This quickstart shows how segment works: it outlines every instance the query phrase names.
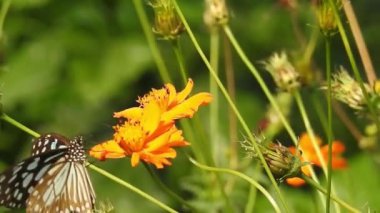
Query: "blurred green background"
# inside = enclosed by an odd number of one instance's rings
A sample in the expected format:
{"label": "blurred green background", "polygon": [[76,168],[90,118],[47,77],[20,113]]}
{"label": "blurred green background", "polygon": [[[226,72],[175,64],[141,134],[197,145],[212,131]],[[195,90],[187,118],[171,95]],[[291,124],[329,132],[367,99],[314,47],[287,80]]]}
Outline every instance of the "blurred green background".
{"label": "blurred green background", "polygon": [[[112,117],[114,112],[136,105],[135,100],[152,88],[159,88],[163,85],[152,57],[132,2],[124,0],[84,0],[80,1],[14,0],[5,21],[3,38],[0,49],[0,87],[3,110],[10,116],[39,133],[56,132],[69,136],[82,135],[86,138],[86,146],[90,147],[112,136],[112,126],[118,121]],[[272,52],[285,50],[291,53],[301,49],[294,34],[290,11],[276,1],[258,1],[241,0],[228,2],[231,15],[230,25],[237,38],[251,60],[262,70],[260,62],[270,56]],[[336,172],[337,186],[341,196],[360,209],[380,210],[380,197],[375,189],[380,189],[379,171],[368,154],[358,149],[357,144],[343,125],[338,121],[334,124],[335,137],[347,144],[349,164],[348,170]],[[203,195],[203,186],[197,178],[200,170],[191,165],[181,152],[171,167],[159,171],[159,175],[168,186],[186,199],[191,199],[212,212],[223,204],[218,196]],[[248,124],[254,129],[267,108],[267,100],[253,77],[235,54],[234,59],[237,87],[237,104]],[[159,208],[141,197],[94,172],[89,171],[100,203],[111,203],[115,212],[161,212]],[[107,170],[175,208],[180,209],[179,204],[170,199],[156,185],[142,165],[132,169],[128,158],[101,162],[90,159],[91,163]],[[0,129],[0,171],[26,157],[30,151],[32,137],[7,123],[2,122]],[[353,1],[375,68],[380,66],[380,40],[380,15],[377,11],[380,6],[380,1]],[[189,75],[195,82],[195,91],[208,91],[208,71],[185,33],[180,39]],[[204,1],[178,1],[187,19],[205,52],[209,50],[209,32],[203,21]],[[281,185],[295,212],[309,212],[315,208],[313,197],[303,196],[310,191],[308,187],[296,189]],[[183,88],[177,63],[169,42],[157,40],[159,46],[178,91]],[[308,0],[300,3],[298,25],[306,37],[317,27]],[[242,211],[246,202],[249,186],[242,181],[231,194],[237,211]],[[333,41],[333,66],[350,65],[337,35]],[[314,57],[314,66],[323,70],[324,64],[324,45],[320,38]],[[228,146],[227,122],[221,122],[220,133],[221,141],[215,142],[216,146]],[[296,109],[292,114],[291,121],[297,133],[305,131]],[[257,212],[271,212],[267,202],[259,193],[256,208]],[[314,108],[308,104],[313,123],[319,132],[324,137]],[[227,109],[222,99],[220,120],[227,121]],[[269,75],[263,71],[262,74],[274,92],[276,91]],[[276,138],[287,145],[289,138],[285,132]],[[364,127],[364,121],[353,116],[360,129]],[[151,21],[153,17],[152,8],[144,4]],[[199,116],[206,129],[208,125],[207,116]],[[224,152],[217,156],[216,162],[223,162]],[[207,115],[208,107],[202,107],[200,114]],[[241,159],[246,154],[241,150]]]}

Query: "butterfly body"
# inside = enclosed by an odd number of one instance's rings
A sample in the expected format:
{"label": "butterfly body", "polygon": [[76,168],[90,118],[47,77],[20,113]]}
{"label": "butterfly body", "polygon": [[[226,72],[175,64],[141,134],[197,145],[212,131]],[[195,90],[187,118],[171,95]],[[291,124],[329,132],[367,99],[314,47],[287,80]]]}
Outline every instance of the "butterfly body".
{"label": "butterfly body", "polygon": [[95,201],[95,194],[90,181],[85,165],[85,153],[81,137],[76,137],[72,141],[58,134],[53,133],[43,135],[34,141],[32,151],[32,156],[21,162],[15,166],[7,170],[0,175],[0,205],[12,208],[17,208],[26,207],[26,212],[93,212]]}

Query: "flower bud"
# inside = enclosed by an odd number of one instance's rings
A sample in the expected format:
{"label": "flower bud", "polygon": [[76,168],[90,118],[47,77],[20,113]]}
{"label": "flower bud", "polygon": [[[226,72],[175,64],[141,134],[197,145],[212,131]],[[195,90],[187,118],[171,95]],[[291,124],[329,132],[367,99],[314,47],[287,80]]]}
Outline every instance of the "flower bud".
{"label": "flower bud", "polygon": [[295,70],[294,66],[289,62],[287,56],[285,52],[281,52],[280,54],[275,53],[269,58],[267,62],[264,62],[265,68],[272,76],[273,77],[276,84],[281,90],[288,91],[292,91],[300,87],[300,77],[299,73]]}
{"label": "flower bud", "polygon": [[333,8],[329,2],[324,2],[320,5],[318,6],[317,11],[317,16],[319,24],[319,26],[322,32],[325,36],[330,36],[336,33],[337,28],[337,24]]}
{"label": "flower bud", "polygon": [[215,26],[223,25],[228,23],[229,16],[225,0],[206,0],[206,9],[204,13],[204,21],[206,25],[210,27]]}
{"label": "flower bud", "polygon": [[[367,103],[363,92],[358,82],[355,81],[348,73],[343,67],[341,67],[337,74],[333,75],[333,79],[331,83],[332,94],[334,98],[349,105],[352,108],[358,110],[362,110]],[[364,83],[364,87],[366,91],[366,92],[370,92],[370,88],[369,85]]]}
{"label": "flower bud", "polygon": [[278,144],[274,143],[272,143],[267,146],[267,149],[263,151],[263,154],[266,161],[273,175],[281,181],[286,178],[291,177],[293,177],[301,173],[301,166],[303,166],[301,159],[297,156],[292,154],[287,147],[283,146],[279,143]]}
{"label": "flower bud", "polygon": [[164,39],[169,40],[173,40],[177,38],[185,29],[182,22],[181,21],[176,12],[174,6],[171,1],[173,0],[152,0],[150,3],[154,10],[155,17],[155,21],[153,29],[153,32],[157,34],[163,38]]}

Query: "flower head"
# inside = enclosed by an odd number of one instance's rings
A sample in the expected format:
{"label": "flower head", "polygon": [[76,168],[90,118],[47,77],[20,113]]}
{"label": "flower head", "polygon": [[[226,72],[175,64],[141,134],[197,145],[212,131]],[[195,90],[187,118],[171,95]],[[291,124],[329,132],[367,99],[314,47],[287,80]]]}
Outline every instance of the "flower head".
{"label": "flower head", "polygon": [[259,148],[262,153],[266,163],[274,176],[281,182],[286,178],[295,176],[300,173],[300,168],[301,170],[302,163],[298,155],[291,152],[288,148],[284,146],[280,143],[274,143],[271,141],[266,141],[265,137],[259,137],[255,136],[255,142],[247,139],[241,142],[241,146],[247,151],[248,158],[249,157],[260,159],[258,152],[254,147],[253,143],[257,143]]}
{"label": "flower head", "polygon": [[279,89],[286,91],[291,91],[300,87],[300,77],[299,73],[295,70],[294,66],[290,63],[285,52],[281,52],[280,54],[276,53],[275,53],[271,56],[267,62],[264,62],[265,68],[272,76],[273,77],[275,82]]}
{"label": "flower head", "polygon": [[190,117],[195,113],[200,105],[206,104],[211,101],[211,97],[209,93],[199,93],[187,99],[186,98],[189,94],[192,88],[193,83],[190,79],[188,84],[182,92],[177,93],[173,85],[168,84],[162,89],[154,89],[148,94],[139,99],[140,106],[127,109],[123,111],[115,113],[115,117],[119,118],[123,121],[114,127],[115,132],[112,139],[106,141],[91,148],[90,155],[100,160],[104,160],[110,158],[119,158],[131,156],[131,166],[135,166],[141,161],[153,164],[159,169],[171,164],[170,159],[176,158],[176,152],[173,148],[189,145],[182,135],[182,131],[177,129],[175,125],[175,119]]}
{"label": "flower head", "polygon": [[300,156],[295,154],[291,152],[290,152],[288,148],[284,146],[279,143],[278,144],[274,143],[270,143],[267,147],[267,149],[263,151],[263,154],[266,161],[271,171],[275,177],[279,178],[280,182],[281,181],[288,177],[293,177],[299,174],[301,169],[302,163],[299,157]]}
{"label": "flower head", "polygon": [[329,3],[331,2],[322,2],[319,6],[318,4],[317,13],[317,17],[319,22],[319,26],[322,32],[325,36],[330,36],[336,33],[337,29],[337,23],[333,9],[331,4]]}
{"label": "flower head", "polygon": [[[358,82],[355,81],[348,73],[342,66],[337,74],[333,75],[333,80],[331,83],[332,95],[338,100],[343,102],[347,104],[352,108],[358,110],[362,110],[367,103],[363,92]],[[365,87],[366,92],[370,92],[370,88],[368,84],[364,84],[364,89]]]}
{"label": "flower head", "polygon": [[153,28],[153,32],[159,35],[164,39],[172,40],[177,38],[181,33],[185,31],[185,29],[175,10],[172,0],[152,0],[150,4],[153,7],[155,15],[155,25]]}
{"label": "flower head", "polygon": [[193,82],[190,78],[185,88],[181,92],[177,92],[175,88],[172,84],[166,84],[163,88],[159,89],[152,89],[152,91],[142,97],[140,97],[137,102],[141,105],[138,107],[130,108],[120,112],[115,113],[115,117],[119,118],[136,119],[136,115],[137,116],[141,115],[141,112],[145,106],[152,102],[156,102],[158,104],[161,115],[160,119],[164,122],[170,122],[182,118],[191,118],[201,105],[205,105],[211,102],[212,98],[211,94],[205,92],[199,93],[187,99],[193,87]]}
{"label": "flower head", "polygon": [[206,9],[204,13],[204,21],[206,25],[211,27],[214,26],[223,25],[228,23],[229,16],[225,0],[207,0],[205,1],[206,5]]}
{"label": "flower head", "polygon": [[[312,146],[311,140],[308,134],[305,133],[301,135],[299,143],[299,149],[301,150],[302,154],[301,160],[304,162],[309,162],[317,166],[321,167],[321,163],[318,158],[316,152],[313,145]],[[347,161],[341,155],[345,150],[344,144],[339,141],[333,141],[332,148],[332,169],[341,169],[347,167]],[[320,138],[316,137],[318,145],[320,146],[321,152],[325,162],[329,161],[328,160],[328,145],[322,146],[322,142]],[[285,179],[289,185],[296,186],[302,186],[305,182],[303,179],[296,177],[292,178]],[[310,170],[310,165],[304,165],[301,169],[304,174],[310,176],[311,171]],[[290,151],[293,153],[297,152],[295,147],[289,147]]]}

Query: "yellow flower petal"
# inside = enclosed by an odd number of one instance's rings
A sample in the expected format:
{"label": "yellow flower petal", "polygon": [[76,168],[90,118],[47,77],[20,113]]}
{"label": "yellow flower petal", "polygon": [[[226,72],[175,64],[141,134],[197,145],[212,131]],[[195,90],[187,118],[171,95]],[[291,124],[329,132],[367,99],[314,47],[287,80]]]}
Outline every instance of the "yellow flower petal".
{"label": "yellow flower petal", "polygon": [[161,118],[161,111],[159,105],[155,102],[153,101],[146,105],[144,108],[141,119],[141,124],[144,131],[146,132],[147,136],[151,135],[157,128]]}
{"label": "yellow flower petal", "polygon": [[176,152],[174,149],[170,148],[164,151],[166,152],[163,153],[144,153],[141,155],[141,159],[148,163],[151,163],[155,165],[156,167],[156,168],[160,169],[164,167],[164,165],[171,165],[171,162],[167,159],[170,158],[175,158],[176,156]]}
{"label": "yellow flower petal", "polygon": [[193,85],[194,84],[192,80],[193,79],[188,79],[188,82],[186,86],[182,91],[177,94],[176,102],[177,104],[183,102],[190,93],[192,91]]}
{"label": "yellow flower petal", "polygon": [[91,156],[100,160],[104,160],[108,158],[121,158],[126,156],[126,154],[124,150],[120,147],[118,143],[117,144],[114,140],[110,140],[97,145],[96,145],[90,149],[89,153],[90,155]]}
{"label": "yellow flower petal", "polygon": [[172,128],[171,130],[168,131],[162,134],[158,137],[148,143],[146,149],[145,147],[144,151],[149,152],[153,152],[161,147],[165,146],[168,143],[170,136],[173,132]]}
{"label": "yellow flower petal", "polygon": [[114,113],[114,117],[118,118],[122,118],[138,120],[142,115],[143,109],[139,107],[134,107],[118,112]]}
{"label": "yellow flower petal", "polygon": [[164,113],[163,112],[162,119],[164,121],[176,119],[189,117],[191,118],[201,105],[204,105],[210,103],[212,99],[212,97],[210,93],[199,93],[195,95],[186,100],[180,104],[177,105],[170,110]]}
{"label": "yellow flower petal", "polygon": [[131,163],[132,167],[138,166],[136,165],[139,163],[140,159],[140,154],[135,152],[133,154],[132,152]]}
{"label": "yellow flower petal", "polygon": [[175,87],[171,84],[166,84],[165,87],[167,89],[168,93],[168,105],[165,107],[170,107],[170,104],[171,106],[174,101],[175,101],[177,94]]}

